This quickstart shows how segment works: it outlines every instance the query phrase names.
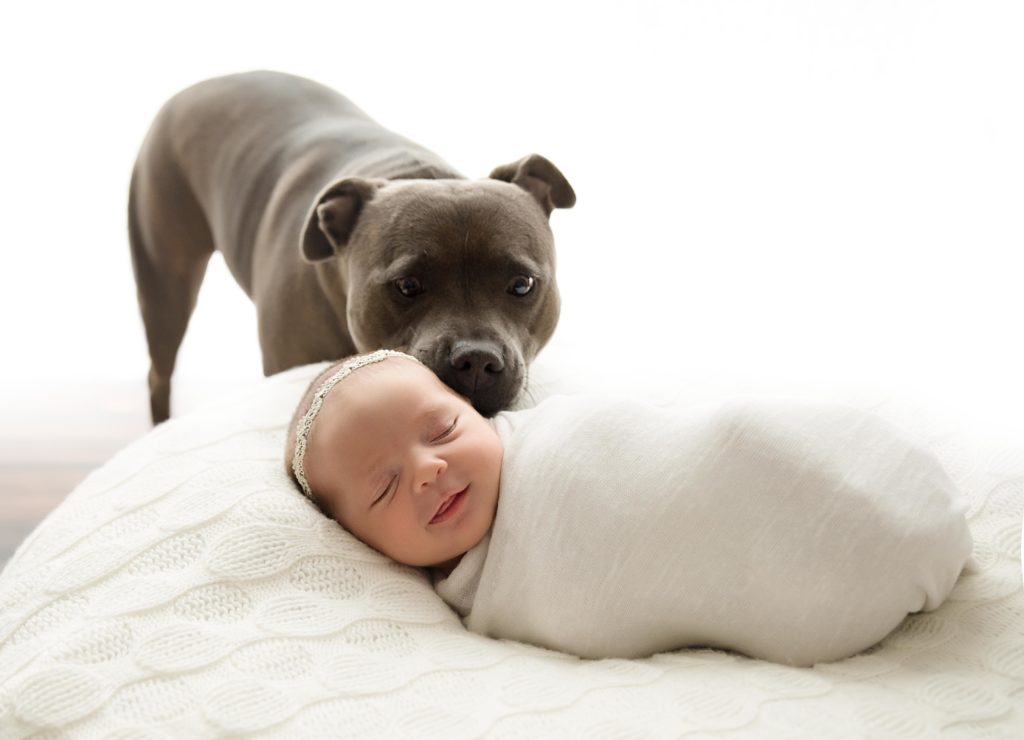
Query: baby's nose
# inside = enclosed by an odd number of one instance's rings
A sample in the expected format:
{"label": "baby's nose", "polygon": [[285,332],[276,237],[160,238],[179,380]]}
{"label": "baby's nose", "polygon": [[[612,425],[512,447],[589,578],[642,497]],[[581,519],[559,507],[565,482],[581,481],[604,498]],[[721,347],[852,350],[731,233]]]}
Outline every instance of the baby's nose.
{"label": "baby's nose", "polygon": [[447,468],[447,464],[445,460],[435,457],[428,457],[421,464],[419,471],[417,488],[421,491],[426,489],[433,484],[443,475]]}

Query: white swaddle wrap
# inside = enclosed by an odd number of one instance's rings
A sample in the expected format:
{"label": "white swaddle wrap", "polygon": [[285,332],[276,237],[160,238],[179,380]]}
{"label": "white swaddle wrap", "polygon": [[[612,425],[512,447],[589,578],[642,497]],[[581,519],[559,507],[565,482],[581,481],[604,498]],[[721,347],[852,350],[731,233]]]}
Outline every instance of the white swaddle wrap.
{"label": "white swaddle wrap", "polygon": [[908,613],[933,610],[948,596],[972,549],[963,504],[937,460],[880,419],[846,407],[761,401],[683,408],[666,408],[590,396],[551,397],[533,409],[501,413],[493,420],[505,447],[498,511],[489,537],[468,553],[437,589],[473,632],[517,640],[591,658],[638,657],[689,646],[726,647],[757,658],[799,665],[835,660],[857,653],[884,638]]}

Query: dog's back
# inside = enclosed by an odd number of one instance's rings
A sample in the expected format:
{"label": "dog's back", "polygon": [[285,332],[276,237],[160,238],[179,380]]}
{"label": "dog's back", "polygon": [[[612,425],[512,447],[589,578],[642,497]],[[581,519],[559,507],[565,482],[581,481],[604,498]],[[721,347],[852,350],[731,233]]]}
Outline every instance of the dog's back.
{"label": "dog's back", "polygon": [[[432,362],[432,369],[490,413],[504,406],[521,388],[527,363],[551,335],[558,315],[552,240],[547,218],[552,208],[571,207],[576,197],[561,172],[539,154],[497,168],[483,182],[468,181],[433,152],[379,125],[342,95],[316,82],[277,72],[252,72],[207,80],[177,93],[160,110],[143,144],[133,173],[129,203],[129,226],[133,263],[151,358],[150,383],[153,421],[168,418],[170,377],[211,253],[219,249],[233,275],[255,304],[265,374],[302,364],[344,356],[362,348],[409,345]],[[368,275],[385,263],[421,269],[421,275],[396,275],[369,291]],[[457,260],[436,275],[428,271],[429,244],[437,249],[435,262]],[[463,290],[448,289],[455,275],[473,275]],[[469,291],[479,292],[478,307],[468,316]],[[435,281],[431,291],[419,291],[420,280]],[[395,250],[408,253],[402,263]]]}
{"label": "dog's back", "polygon": [[[258,71],[213,78],[189,87],[172,97],[157,115],[136,164],[136,182],[152,178],[150,197],[168,198],[177,205],[192,200],[199,204],[216,249],[222,251],[234,276],[251,297],[252,252],[261,220],[274,218],[272,199],[276,186],[288,186],[292,200],[310,200],[339,170],[349,175],[390,179],[463,177],[433,152],[383,127],[341,94],[312,80],[276,72]],[[287,226],[298,235],[299,221]],[[288,176],[292,168],[302,183]]]}

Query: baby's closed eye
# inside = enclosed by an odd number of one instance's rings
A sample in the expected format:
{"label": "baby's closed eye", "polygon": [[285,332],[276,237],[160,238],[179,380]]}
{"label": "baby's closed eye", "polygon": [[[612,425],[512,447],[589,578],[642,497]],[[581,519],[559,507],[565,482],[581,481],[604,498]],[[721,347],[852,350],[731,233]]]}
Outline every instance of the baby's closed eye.
{"label": "baby's closed eye", "polygon": [[432,442],[436,443],[444,441],[450,438],[454,433],[457,427],[458,421],[458,417],[455,417],[438,433],[433,437]]}
{"label": "baby's closed eye", "polygon": [[397,488],[398,475],[394,475],[386,482],[384,489],[374,500],[371,505],[371,508],[381,501],[391,492]]}

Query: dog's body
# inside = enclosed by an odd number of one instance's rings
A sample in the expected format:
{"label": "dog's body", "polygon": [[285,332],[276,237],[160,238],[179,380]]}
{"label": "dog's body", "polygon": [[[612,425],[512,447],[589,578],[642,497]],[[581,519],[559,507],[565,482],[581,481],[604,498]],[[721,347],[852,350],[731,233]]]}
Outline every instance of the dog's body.
{"label": "dog's body", "polygon": [[149,382],[154,423],[169,417],[170,375],[211,254],[220,249],[231,272],[256,305],[264,374],[381,347],[403,348],[417,356],[487,415],[509,406],[523,386],[526,366],[550,337],[558,320],[559,301],[554,272],[554,246],[547,218],[552,208],[573,206],[576,195],[553,164],[537,154],[498,168],[485,180],[467,180],[432,152],[381,127],[341,95],[310,80],[271,72],[255,72],[207,80],[176,95],[161,109],[142,147],[133,173],[129,202],[129,229],[134,270],[151,359]]}

